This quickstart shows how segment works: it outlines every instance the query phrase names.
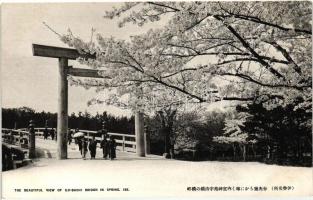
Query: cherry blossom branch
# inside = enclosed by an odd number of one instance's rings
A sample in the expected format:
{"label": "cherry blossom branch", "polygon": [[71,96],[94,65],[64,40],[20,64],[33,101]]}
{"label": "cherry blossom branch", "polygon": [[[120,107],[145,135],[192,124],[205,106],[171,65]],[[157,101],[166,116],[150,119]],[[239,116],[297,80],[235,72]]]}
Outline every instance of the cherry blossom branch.
{"label": "cherry blossom branch", "polygon": [[236,18],[245,20],[250,21],[257,23],[262,24],[269,26],[274,27],[281,30],[286,31],[294,31],[298,33],[302,33],[310,35],[312,35],[312,31],[308,30],[298,29],[294,29],[281,26],[276,24],[261,20],[260,18],[255,17],[251,16],[247,16],[243,15],[235,14],[232,13],[232,14],[228,16],[223,16],[226,17],[234,17]]}
{"label": "cherry blossom branch", "polygon": [[181,11],[178,9],[173,7],[163,4],[160,3],[162,2],[146,2],[149,4],[158,6],[170,9],[174,11]]}
{"label": "cherry blossom branch", "polygon": [[280,73],[269,65],[268,63],[264,61],[260,55],[256,52],[255,51],[241,36],[231,25],[224,23],[224,21],[221,17],[215,16],[214,17],[214,18],[220,21],[225,24],[226,28],[242,43],[243,47],[244,47],[255,57],[259,60],[259,62],[273,74],[279,78],[282,78],[284,81],[285,79],[285,77]]}
{"label": "cherry blossom branch", "polygon": [[286,59],[287,60],[294,65],[294,69],[297,73],[301,75],[302,74],[301,69],[295,62],[291,57],[287,51],[286,49],[285,49],[275,41],[269,41],[271,42],[265,41],[266,43],[270,44],[276,48],[276,49],[282,53],[282,54]]}
{"label": "cherry blossom branch", "polygon": [[291,88],[295,89],[300,90],[302,91],[303,89],[311,87],[312,86],[303,86],[291,85],[277,84],[275,85],[263,83],[257,80],[256,80],[249,76],[245,74],[239,73],[230,73],[224,72],[222,73],[218,73],[215,75],[228,76],[232,76],[241,78],[249,81],[253,83],[257,84],[261,86],[273,88]]}
{"label": "cherry blossom branch", "polygon": [[221,9],[225,12],[229,14],[228,16],[226,15],[222,16],[225,18],[230,17],[232,17],[249,21],[265,25],[277,28],[278,29],[285,31],[294,31],[298,33],[303,33],[307,34],[312,35],[312,31],[308,30],[298,29],[294,29],[285,27],[269,22],[262,20],[259,18],[255,16],[250,16],[236,13],[230,12],[232,11],[227,10],[218,2],[219,5]]}

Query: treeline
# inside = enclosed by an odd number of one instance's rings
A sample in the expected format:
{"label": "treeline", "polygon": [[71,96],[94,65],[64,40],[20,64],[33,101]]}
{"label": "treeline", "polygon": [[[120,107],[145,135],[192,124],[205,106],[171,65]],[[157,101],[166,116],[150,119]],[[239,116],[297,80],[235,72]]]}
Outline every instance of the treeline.
{"label": "treeline", "polygon": [[[270,109],[264,107],[264,103],[255,103],[244,106],[237,105],[236,109],[225,112],[216,111],[210,112],[199,112],[199,110],[192,112],[180,112],[174,109],[169,109],[158,112],[152,117],[145,116],[145,131],[149,131],[151,140],[150,143],[152,154],[165,155],[176,159],[193,160],[248,161],[256,161],[283,165],[312,166],[312,113],[310,107],[306,108],[298,107],[304,101],[300,99],[298,101],[285,106],[278,105]],[[72,113],[69,117],[69,127],[96,131],[102,129],[102,121],[106,122],[106,128],[110,132],[129,134],[134,134],[134,118],[120,117],[116,117],[104,112],[101,114],[92,115],[87,112]],[[47,119],[48,127],[56,127],[57,123],[57,114],[48,112],[36,112],[32,109],[23,107],[22,108],[6,109],[2,109],[2,127],[9,128],[24,128],[28,126],[30,120],[34,121],[36,127],[44,127]]]}
{"label": "treeline", "polygon": [[278,104],[274,107],[269,109],[262,103],[255,102],[245,106],[238,105],[235,109],[229,110],[226,112],[208,112],[199,114],[198,110],[193,112],[185,113],[173,112],[173,110],[168,110],[156,115],[148,120],[148,124],[151,132],[151,151],[162,155],[163,153],[170,154],[176,159],[193,160],[245,161],[257,161],[272,164],[302,166],[312,166],[312,113],[310,107],[306,108],[297,106],[304,101],[300,97],[297,101],[284,106]]}
{"label": "treeline", "polygon": [[[134,134],[134,118],[122,117],[117,117],[104,112],[101,114],[92,115],[86,111],[84,112],[72,113],[69,117],[69,128],[77,129],[91,130],[96,131],[102,129],[102,122],[105,122],[106,126],[106,129],[110,132],[129,134]],[[43,127],[47,124],[48,127],[57,127],[57,113],[45,112],[37,112],[31,108],[25,107],[20,108],[2,108],[2,127],[7,128],[24,128],[28,127],[30,119],[34,121],[35,127]]]}

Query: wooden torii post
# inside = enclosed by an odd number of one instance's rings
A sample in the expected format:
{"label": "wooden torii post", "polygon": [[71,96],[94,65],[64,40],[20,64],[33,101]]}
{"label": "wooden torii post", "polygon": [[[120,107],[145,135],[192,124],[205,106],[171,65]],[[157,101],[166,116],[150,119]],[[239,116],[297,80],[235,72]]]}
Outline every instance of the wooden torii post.
{"label": "wooden torii post", "polygon": [[[85,69],[79,68],[74,68],[68,65],[68,60],[74,60],[79,57],[88,58],[95,58],[95,55],[85,54],[80,54],[76,49],[65,48],[33,44],[32,47],[34,56],[48,57],[53,58],[58,58],[59,60],[58,92],[58,99],[57,140],[57,159],[67,159],[67,142],[68,120],[68,86],[67,75],[77,76],[81,77],[100,78],[104,78],[98,74],[98,70]],[[145,157],[145,148],[144,133],[143,118],[143,114],[138,111],[135,115],[135,124],[136,146],[136,152],[138,156]]]}

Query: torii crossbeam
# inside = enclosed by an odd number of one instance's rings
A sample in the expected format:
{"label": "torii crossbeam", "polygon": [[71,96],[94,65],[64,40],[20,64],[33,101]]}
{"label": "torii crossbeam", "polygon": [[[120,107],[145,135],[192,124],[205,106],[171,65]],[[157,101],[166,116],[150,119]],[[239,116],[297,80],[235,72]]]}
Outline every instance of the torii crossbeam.
{"label": "torii crossbeam", "polygon": [[[34,56],[38,56],[54,58],[59,58],[58,94],[58,103],[57,136],[57,159],[67,159],[67,142],[68,120],[68,86],[67,75],[77,76],[81,77],[100,78],[104,78],[98,74],[98,70],[75,68],[68,66],[68,60],[74,60],[79,57],[95,59],[95,55],[85,54],[80,54],[76,49],[65,48],[33,44],[32,47]],[[146,154],[144,134],[143,125],[143,115],[140,111],[135,114],[135,123],[136,145],[136,151],[137,155],[142,157]]]}

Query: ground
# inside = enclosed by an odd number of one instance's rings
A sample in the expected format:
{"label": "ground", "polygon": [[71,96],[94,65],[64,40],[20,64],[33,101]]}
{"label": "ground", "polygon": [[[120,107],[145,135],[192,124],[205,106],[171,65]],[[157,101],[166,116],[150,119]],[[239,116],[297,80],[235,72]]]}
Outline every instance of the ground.
{"label": "ground", "polygon": [[[54,141],[44,141],[40,139],[36,139],[37,147],[43,150],[45,157],[36,160],[28,166],[2,173],[2,184],[3,198],[11,199],[12,197],[24,199],[29,198],[34,198],[34,195],[39,198],[47,197],[51,198],[64,197],[86,198],[99,197],[141,197],[145,196],[164,197],[172,197],[170,196],[183,197],[221,195],[225,196],[228,195],[284,195],[288,196],[295,195],[312,195],[312,168],[279,166],[253,162],[218,162],[212,161],[196,162],[172,160],[168,160],[158,156],[149,155],[144,158],[137,157],[136,154],[123,152],[118,151],[116,160],[113,161],[101,159],[102,153],[98,151],[96,160],[85,160],[81,159],[77,148],[73,143],[69,147],[69,159],[65,160],[55,160],[56,145]],[[235,189],[237,186],[246,191],[189,191],[187,187],[230,187]],[[290,186],[289,190],[279,191],[271,190],[276,186]],[[267,191],[250,191],[255,187],[267,187]],[[25,192],[24,189],[41,189],[42,191]],[[65,189],[82,189],[83,191],[65,191]],[[99,191],[85,191],[87,189],[96,189]],[[56,189],[48,193],[47,189]],[[14,189],[22,189],[20,193]],[[59,193],[57,189],[63,189]]]}

